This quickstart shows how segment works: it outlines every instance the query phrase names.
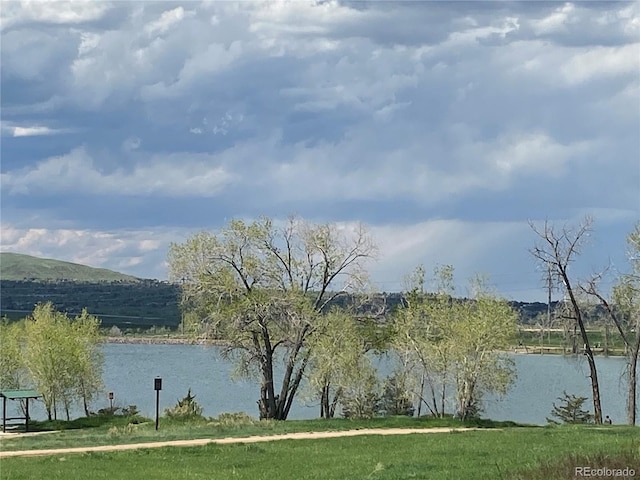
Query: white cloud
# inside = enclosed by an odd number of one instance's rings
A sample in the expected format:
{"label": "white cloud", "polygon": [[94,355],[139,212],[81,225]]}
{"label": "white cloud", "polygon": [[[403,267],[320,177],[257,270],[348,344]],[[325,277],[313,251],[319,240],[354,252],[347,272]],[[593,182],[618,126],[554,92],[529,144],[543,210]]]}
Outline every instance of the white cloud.
{"label": "white cloud", "polygon": [[[508,192],[522,181],[538,178],[560,179],[569,172],[570,167],[587,168],[584,158],[601,147],[597,141],[581,141],[561,143],[543,131],[518,131],[506,133],[495,139],[475,140],[459,126],[457,130],[452,126],[448,131],[390,144],[380,140],[384,147],[372,142],[372,135],[366,129],[350,131],[346,138],[337,143],[320,143],[313,146],[302,144],[291,146],[260,144],[254,146],[255,150],[231,149],[221,154],[226,165],[238,164],[241,158],[261,157],[261,164],[267,165],[260,176],[239,180],[237,186],[260,186],[268,191],[271,198],[281,203],[292,202],[312,203],[327,200],[392,200],[410,199],[424,205],[434,205],[477,192]],[[442,143],[442,137],[455,136],[455,144]],[[446,159],[441,157],[441,151],[446,151]]]}
{"label": "white cloud", "polygon": [[574,4],[566,3],[561,7],[556,8],[554,12],[542,19],[538,20],[534,20],[531,22],[534,31],[537,35],[553,33],[557,33],[559,31],[565,31],[567,22],[571,21],[572,14],[576,11]]}
{"label": "white cloud", "polygon": [[175,154],[170,156],[153,158],[146,164],[134,164],[130,170],[120,168],[111,172],[106,172],[94,165],[94,161],[84,148],[78,148],[63,156],[49,158],[32,167],[2,173],[2,188],[10,194],[27,194],[35,192],[63,193],[71,191],[78,193],[106,195],[159,195],[173,197],[203,196],[208,197],[218,195],[233,178],[223,167],[211,165],[212,158],[206,155],[194,156]]}
{"label": "white cloud", "polygon": [[56,24],[77,24],[100,19],[112,7],[111,2],[106,1],[80,0],[67,1],[59,0],[23,0],[19,1],[4,2],[0,11],[0,24],[2,29],[30,22],[38,22]]}
{"label": "white cloud", "polygon": [[561,69],[561,74],[568,83],[572,85],[603,77],[614,77],[622,75],[628,75],[637,77],[640,70],[640,42],[637,42],[618,47],[599,47],[580,52],[568,59]]}
{"label": "white cloud", "polygon": [[62,133],[62,131],[49,128],[45,126],[19,127],[15,126],[17,127],[13,127],[13,137],[22,137],[31,136],[46,135],[50,135],[58,133]]}
{"label": "white cloud", "polygon": [[[165,33],[170,27],[182,21],[185,17],[185,9],[181,6],[174,9],[165,11],[162,13],[158,19],[148,24],[145,28],[146,32],[150,35]],[[192,16],[194,12],[187,12],[186,16]]]}
{"label": "white cloud", "polygon": [[544,132],[528,132],[509,135],[499,138],[496,145],[491,148],[487,156],[492,165],[497,168],[497,172],[507,175],[517,175],[524,176],[531,172],[553,177],[561,177],[566,171],[569,162],[587,154],[594,146],[594,142],[583,141],[568,145],[563,145],[557,142]]}

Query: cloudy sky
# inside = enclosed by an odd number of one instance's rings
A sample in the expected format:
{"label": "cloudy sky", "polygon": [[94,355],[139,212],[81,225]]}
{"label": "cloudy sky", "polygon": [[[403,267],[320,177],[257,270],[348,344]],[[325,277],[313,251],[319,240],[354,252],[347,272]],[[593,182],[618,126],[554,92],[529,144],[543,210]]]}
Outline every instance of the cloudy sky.
{"label": "cloudy sky", "polygon": [[6,1],[1,9],[2,250],[72,261],[165,280],[167,247],[202,229],[215,230],[233,217],[255,218],[263,214],[279,219],[295,213],[315,222],[367,223],[380,249],[379,260],[371,267],[372,277],[382,291],[400,290],[404,275],[417,265],[454,264],[461,282],[476,272],[488,273],[499,291],[511,299],[542,300],[546,297],[537,267],[528,252],[535,240],[527,221],[577,222],[587,213],[596,219],[589,244],[575,266],[575,275],[586,276],[612,262],[615,269],[625,269],[625,236],[640,217],[640,2],[372,2],[302,1],[242,2]]}

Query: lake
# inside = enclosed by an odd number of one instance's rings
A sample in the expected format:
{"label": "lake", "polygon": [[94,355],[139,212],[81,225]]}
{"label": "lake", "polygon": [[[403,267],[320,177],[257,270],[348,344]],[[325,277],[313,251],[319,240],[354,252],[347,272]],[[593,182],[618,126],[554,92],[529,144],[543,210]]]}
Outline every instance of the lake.
{"label": "lake", "polygon": [[[136,405],[145,416],[153,417],[155,413],[154,377],[163,378],[163,389],[160,394],[160,410],[173,405],[186,395],[188,387],[203,407],[205,416],[216,416],[224,412],[245,412],[257,418],[257,401],[259,394],[259,382],[234,381],[232,377],[233,365],[220,358],[220,347],[191,345],[136,344],[104,344],[105,362],[104,380],[107,391],[114,392],[114,406]],[[566,357],[554,355],[513,355],[519,377],[511,390],[502,400],[490,398],[486,399],[482,416],[496,420],[512,420],[518,422],[543,425],[552,408],[552,404],[563,392],[592,398],[588,364],[583,357]],[[600,357],[597,361],[602,401],[603,415],[609,415],[615,423],[625,423],[626,381],[620,379],[626,363],[622,357]],[[293,405],[289,419],[317,418],[319,414],[318,403],[311,401],[298,401]],[[392,369],[388,357],[378,357],[375,365],[383,375]],[[44,410],[39,406],[33,409],[34,418],[44,418]],[[95,410],[109,405],[106,394],[104,400],[95,403]],[[593,410],[589,399],[585,404],[586,409]]]}

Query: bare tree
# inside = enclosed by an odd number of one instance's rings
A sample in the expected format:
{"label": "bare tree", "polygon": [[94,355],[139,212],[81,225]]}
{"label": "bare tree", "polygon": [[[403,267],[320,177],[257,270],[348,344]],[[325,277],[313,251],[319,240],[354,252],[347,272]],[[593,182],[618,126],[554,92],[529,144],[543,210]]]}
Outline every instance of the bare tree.
{"label": "bare tree", "polygon": [[584,346],[584,354],[587,359],[590,371],[594,410],[594,419],[597,424],[602,424],[602,413],[597,370],[593,353],[583,319],[583,313],[578,301],[574,287],[568,270],[571,264],[579,254],[582,246],[591,229],[592,221],[591,217],[587,217],[576,226],[564,225],[561,229],[545,220],[542,230],[530,221],[530,226],[538,237],[538,242],[530,251],[533,257],[551,270],[555,284],[564,290],[569,299],[573,316],[579,329]]}

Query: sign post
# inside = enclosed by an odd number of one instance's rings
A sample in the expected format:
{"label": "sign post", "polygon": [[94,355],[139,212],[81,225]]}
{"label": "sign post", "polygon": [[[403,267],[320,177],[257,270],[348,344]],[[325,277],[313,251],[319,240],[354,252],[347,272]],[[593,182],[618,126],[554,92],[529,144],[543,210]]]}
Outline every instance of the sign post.
{"label": "sign post", "polygon": [[159,397],[160,391],[162,388],[162,380],[159,376],[154,379],[154,388],[156,392],[156,411],[155,426],[155,430],[158,430],[159,424]]}

